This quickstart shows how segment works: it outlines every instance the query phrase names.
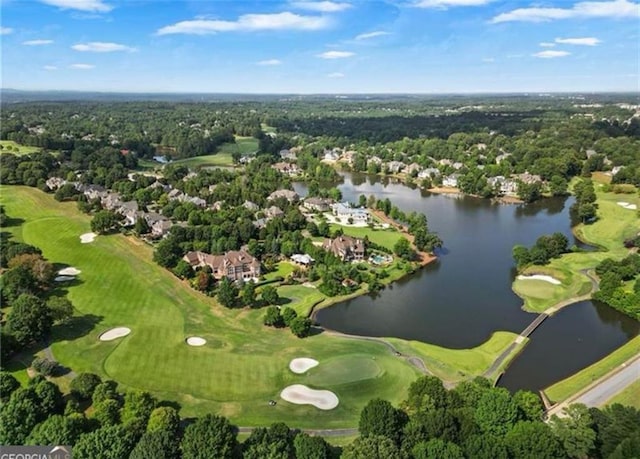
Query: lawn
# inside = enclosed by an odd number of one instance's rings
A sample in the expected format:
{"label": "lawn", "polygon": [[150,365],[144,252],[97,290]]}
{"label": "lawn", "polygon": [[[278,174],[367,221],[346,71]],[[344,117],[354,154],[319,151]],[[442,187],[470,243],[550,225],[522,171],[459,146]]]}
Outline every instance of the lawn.
{"label": "lawn", "polygon": [[[26,146],[19,144],[13,141],[5,140],[0,140],[0,144],[2,148],[0,152],[5,153],[11,153],[17,155],[21,155],[33,153],[38,152],[43,149],[39,147]],[[8,150],[7,147],[11,147],[11,150]]]}
{"label": "lawn", "polygon": [[548,398],[553,402],[561,402],[585,388],[590,384],[605,375],[612,370],[636,355],[640,346],[640,336],[637,336],[601,360],[571,376],[548,387],[544,391]]}
{"label": "lawn", "polygon": [[601,261],[606,258],[621,259],[629,253],[623,246],[624,240],[640,231],[640,222],[636,212],[619,206],[616,202],[623,201],[640,205],[640,199],[634,194],[625,194],[605,193],[599,190],[600,186],[596,185],[599,208],[597,221],[588,225],[581,224],[574,228],[575,235],[587,243],[597,245],[602,250],[591,252],[578,252],[566,254],[543,267],[533,266],[525,270],[524,274],[548,274],[563,282],[558,286],[541,281],[529,280],[514,280],[513,289],[524,301],[524,308],[529,311],[541,312],[557,304],[589,293],[591,287],[589,279],[579,271],[583,269],[593,269]]}
{"label": "lawn", "polygon": [[237,152],[243,155],[248,155],[255,154],[258,150],[258,140],[252,137],[236,137],[236,143],[226,143],[221,146],[216,153],[210,155],[198,156],[172,162],[172,164],[181,164],[191,168],[212,167],[230,167],[234,166],[232,154]]}
{"label": "lawn", "polygon": [[470,349],[448,349],[426,343],[415,341],[407,341],[395,338],[387,338],[386,340],[393,344],[399,351],[406,355],[415,355],[421,357],[428,369],[441,379],[452,382],[458,381],[483,374],[498,356],[503,351],[515,340],[517,334],[509,332],[499,331],[492,334],[489,340],[477,347]]}
{"label": "lawn", "polygon": [[402,236],[402,234],[396,230],[392,229],[372,229],[369,227],[355,227],[343,226],[335,224],[331,224],[330,227],[331,231],[335,231],[337,229],[341,229],[345,235],[347,235],[363,239],[366,236],[371,241],[377,244],[392,250],[395,244]]}
{"label": "lawn", "polygon": [[278,292],[281,298],[285,299],[287,301],[283,305],[294,309],[299,316],[308,316],[310,313],[313,306],[327,298],[320,292],[316,288],[308,287],[301,285],[283,285],[278,288]]}
{"label": "lawn", "polygon": [[619,403],[628,406],[632,406],[640,410],[640,379],[630,385],[607,402],[606,404],[609,405],[616,403]]}

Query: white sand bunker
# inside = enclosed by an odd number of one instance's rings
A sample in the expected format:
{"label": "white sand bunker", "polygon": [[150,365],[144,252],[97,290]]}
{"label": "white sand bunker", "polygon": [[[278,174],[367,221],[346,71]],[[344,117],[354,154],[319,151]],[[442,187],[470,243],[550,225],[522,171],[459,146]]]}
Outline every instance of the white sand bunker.
{"label": "white sand bunker", "polygon": [[551,283],[555,285],[560,285],[561,283],[560,281],[550,276],[546,275],[528,275],[530,276],[519,275],[516,279],[523,280],[540,280],[545,281]]}
{"label": "white sand bunker", "polygon": [[126,327],[116,327],[100,335],[100,341],[111,341],[128,335],[132,331]]}
{"label": "white sand bunker", "polygon": [[67,276],[63,275],[64,276],[58,276],[54,278],[54,281],[57,282],[65,282],[75,280],[75,277],[71,276]]}
{"label": "white sand bunker", "polygon": [[94,233],[92,232],[90,233],[86,233],[81,235],[80,237],[81,243],[90,243],[94,241],[97,235],[97,234]]}
{"label": "white sand bunker", "polygon": [[637,210],[637,205],[635,204],[631,204],[627,202],[617,202],[618,205],[626,209],[633,210]]}
{"label": "white sand bunker", "polygon": [[74,267],[67,267],[57,272],[61,276],[75,276],[80,275],[81,271]]}
{"label": "white sand bunker", "polygon": [[337,396],[333,392],[326,390],[314,390],[304,385],[296,384],[287,387],[281,391],[280,397],[286,401],[296,404],[310,404],[322,410],[331,410],[338,406],[339,401]]}
{"label": "white sand bunker", "polygon": [[309,358],[296,358],[290,361],[289,367],[291,371],[297,374],[302,374],[319,364],[319,362],[313,359]]}
{"label": "white sand bunker", "polygon": [[194,336],[186,339],[186,343],[190,346],[196,346],[196,347],[205,345],[207,341],[203,338]]}

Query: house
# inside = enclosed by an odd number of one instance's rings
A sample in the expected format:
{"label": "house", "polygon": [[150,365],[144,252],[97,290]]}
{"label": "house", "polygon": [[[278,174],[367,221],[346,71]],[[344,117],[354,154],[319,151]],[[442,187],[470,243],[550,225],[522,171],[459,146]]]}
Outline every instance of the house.
{"label": "house", "polygon": [[352,150],[351,150],[344,152],[341,157],[341,160],[348,163],[349,165],[353,165],[357,152]]}
{"label": "house", "polygon": [[625,166],[614,166],[611,171],[611,175],[615,175],[619,173],[624,167]]}
{"label": "house", "polygon": [[445,187],[451,187],[455,188],[458,186],[458,182],[459,174],[451,174],[451,175],[444,177],[443,180],[442,185]]}
{"label": "house", "polygon": [[268,222],[269,221],[265,218],[259,218],[252,222],[252,223],[256,228],[261,229],[266,227]]}
{"label": "house", "polygon": [[505,179],[500,185],[500,191],[505,194],[510,194],[512,195],[517,193],[518,183],[516,180],[510,179]]}
{"label": "house", "polygon": [[340,157],[339,153],[335,150],[324,150],[323,159],[321,160],[329,162],[333,162],[337,161]]}
{"label": "house", "polygon": [[171,221],[165,217],[157,213],[153,212],[148,212],[143,215],[143,217],[147,223],[150,228],[153,237],[163,237],[167,235],[170,229],[173,225]]}
{"label": "house", "polygon": [[327,239],[322,243],[322,248],[333,253],[337,257],[344,261],[363,260],[365,255],[365,251],[364,242],[360,239],[342,235],[333,239]]}
{"label": "house", "polygon": [[440,176],[441,173],[439,169],[432,167],[423,170],[418,173],[418,178],[422,179],[435,177]]}
{"label": "house", "polygon": [[290,176],[295,176],[300,175],[301,171],[296,164],[289,163],[285,162],[280,162],[272,165],[271,167],[281,172],[282,174]]}
{"label": "house", "polygon": [[254,257],[242,250],[238,251],[229,251],[222,255],[213,255],[198,251],[190,251],[182,258],[195,269],[199,267],[207,266],[211,268],[213,277],[218,280],[226,277],[232,281],[258,279],[261,273],[261,269],[260,262]]}
{"label": "house", "polygon": [[349,203],[338,203],[332,205],[332,214],[342,221],[347,221],[351,218],[354,223],[359,222],[368,222],[370,218],[370,215],[367,209],[361,208],[356,208],[352,207]]}
{"label": "house", "polygon": [[596,151],[592,149],[588,149],[587,151],[586,149],[586,154],[587,160],[598,153]]}
{"label": "house", "polygon": [[512,177],[526,184],[530,184],[542,182],[542,180],[541,176],[525,172],[525,173],[514,175],[512,175]]}
{"label": "house", "polygon": [[220,211],[223,207],[224,202],[222,201],[217,201],[213,203],[210,208],[215,211]]}
{"label": "house", "polygon": [[502,154],[497,156],[496,159],[496,164],[500,164],[503,161],[507,159],[511,156],[513,156],[509,153],[504,153]]}
{"label": "house", "polygon": [[399,161],[389,161],[385,166],[387,171],[394,174],[398,173],[404,169],[405,168],[405,164]]}
{"label": "house", "polygon": [[187,197],[185,200],[194,204],[199,207],[205,208],[207,205],[206,199],[205,201],[204,199],[197,197]]}
{"label": "house", "polygon": [[297,156],[295,152],[291,150],[287,149],[282,149],[279,153],[280,158],[284,160],[293,160],[297,159]]}
{"label": "house", "polygon": [[86,196],[88,200],[92,200],[104,197],[108,194],[105,188],[99,185],[89,185],[77,184],[76,189],[81,192]]}
{"label": "house", "polygon": [[282,189],[281,190],[277,190],[270,194],[267,199],[270,200],[274,200],[280,198],[284,198],[288,200],[289,202],[293,202],[299,199],[299,195],[294,191]]}
{"label": "house", "polygon": [[284,214],[284,212],[279,208],[275,206],[272,206],[264,210],[265,217],[268,219],[271,219],[285,215]]}
{"label": "house", "polygon": [[367,165],[373,164],[380,165],[381,165],[383,161],[380,157],[376,156],[373,156],[367,159]]}
{"label": "house", "polygon": [[105,209],[110,210],[116,211],[123,203],[121,197],[122,196],[118,193],[107,192],[106,195],[101,198],[101,204]]}
{"label": "house", "polygon": [[321,212],[325,212],[331,210],[331,205],[333,204],[333,200],[326,198],[313,197],[309,197],[304,200],[303,206],[307,209],[312,211]]}
{"label": "house", "polygon": [[59,177],[52,177],[48,179],[47,179],[45,183],[49,189],[53,191],[58,189],[67,183],[66,180],[63,179]]}
{"label": "house", "polygon": [[177,189],[172,189],[168,194],[168,199],[171,200],[182,200],[184,195],[184,194],[181,190]]}
{"label": "house", "polygon": [[291,256],[291,260],[295,263],[299,265],[307,267],[308,266],[309,266],[315,261],[310,255],[306,254],[295,254]]}
{"label": "house", "polygon": [[410,176],[419,174],[422,170],[422,168],[419,164],[414,162],[410,164],[404,169],[404,173]]}
{"label": "house", "polygon": [[241,205],[245,208],[249,210],[254,212],[258,210],[259,210],[260,207],[256,204],[250,201],[247,200]]}
{"label": "house", "polygon": [[458,170],[464,167],[464,164],[460,162],[454,162],[451,166],[456,170]]}

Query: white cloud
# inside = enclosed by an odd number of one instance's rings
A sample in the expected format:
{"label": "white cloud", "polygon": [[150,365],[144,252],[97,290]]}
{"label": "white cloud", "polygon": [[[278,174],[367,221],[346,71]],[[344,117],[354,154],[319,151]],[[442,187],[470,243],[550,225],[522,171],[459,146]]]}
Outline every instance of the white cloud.
{"label": "white cloud", "polygon": [[640,17],[640,4],[626,0],[615,0],[611,1],[585,1],[576,3],[570,8],[541,8],[537,7],[521,8],[500,14],[493,18],[491,22],[496,23],[515,21],[530,22],[543,22],[562,19],[581,18],[613,18]]}
{"label": "white cloud", "polygon": [[494,0],[419,0],[412,4],[412,6],[420,8],[436,8],[445,9],[449,7],[476,6],[486,5]]}
{"label": "white cloud", "polygon": [[602,42],[598,38],[592,37],[583,37],[581,38],[556,38],[555,41],[557,43],[574,45],[589,46],[595,46]]}
{"label": "white cloud", "polygon": [[51,65],[47,65],[43,66],[43,69],[49,71],[53,71],[58,69],[58,67]]}
{"label": "white cloud", "polygon": [[30,40],[22,42],[23,45],[30,46],[37,46],[48,45],[53,43],[53,40],[43,39],[37,39],[33,40]]}
{"label": "white cloud", "polygon": [[555,43],[549,42],[543,42],[539,43],[539,46],[544,47],[555,47],[556,45]]}
{"label": "white cloud", "polygon": [[85,70],[89,70],[95,68],[95,65],[89,64],[77,63],[79,64],[73,64],[68,67],[72,69]]}
{"label": "white cloud", "polygon": [[305,10],[317,12],[330,13],[339,12],[348,9],[352,7],[352,5],[348,3],[341,3],[329,1],[295,1],[291,2],[291,6],[295,8]]}
{"label": "white cloud", "polygon": [[324,59],[336,59],[347,58],[351,57],[355,55],[355,53],[347,51],[328,51],[317,55],[317,57]]}
{"label": "white cloud", "polygon": [[0,27],[0,35],[7,35],[13,33],[14,29],[7,27]]}
{"label": "white cloud", "polygon": [[236,21],[198,19],[178,22],[178,23],[160,28],[157,32],[158,35],[177,34],[192,34],[199,35],[214,34],[220,32],[247,31],[274,30],[320,30],[328,27],[331,23],[328,18],[319,16],[305,16],[288,12],[268,14],[248,14],[240,16]]}
{"label": "white cloud", "polygon": [[342,73],[338,72],[334,72],[327,75],[328,78],[332,78],[336,79],[337,78],[343,78],[345,75]]}
{"label": "white cloud", "polygon": [[566,51],[548,50],[544,50],[546,51],[541,51],[537,53],[533,54],[533,57],[549,59],[554,58],[559,58],[568,56],[570,53]]}
{"label": "white cloud", "polygon": [[283,62],[277,59],[267,59],[269,60],[264,60],[257,62],[257,65],[264,66],[275,66],[283,64],[281,63]]}
{"label": "white cloud", "polygon": [[128,51],[130,52],[135,51],[135,48],[120,44],[116,43],[104,42],[87,42],[89,43],[74,44],[71,48],[77,51],[84,52],[95,52],[102,53],[109,52]]}
{"label": "white cloud", "polygon": [[56,6],[65,9],[71,9],[89,12],[109,12],[114,8],[110,5],[106,4],[101,0],[40,0],[41,2],[52,6]]}
{"label": "white cloud", "polygon": [[495,58],[483,58],[482,61],[486,63],[493,63],[495,62]]}
{"label": "white cloud", "polygon": [[376,37],[390,35],[390,33],[389,32],[381,31],[373,31],[375,32],[364,33],[356,36],[354,40],[364,40],[374,38]]}

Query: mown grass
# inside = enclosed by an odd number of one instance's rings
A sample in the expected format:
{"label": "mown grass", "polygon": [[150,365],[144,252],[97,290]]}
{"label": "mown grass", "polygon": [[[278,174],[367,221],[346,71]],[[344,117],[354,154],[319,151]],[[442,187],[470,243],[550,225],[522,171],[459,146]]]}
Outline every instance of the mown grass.
{"label": "mown grass", "polygon": [[[11,153],[17,155],[22,155],[39,152],[43,149],[39,147],[27,146],[19,144],[14,141],[4,140],[0,140],[0,145],[3,147],[0,150],[1,153]],[[9,151],[8,147],[12,148]]]}
{"label": "mown grass", "polygon": [[634,382],[607,402],[605,403],[608,405],[619,403],[628,406],[632,406],[640,410],[640,378],[638,380]]}
{"label": "mown grass", "polygon": [[309,315],[313,306],[326,299],[325,295],[315,288],[303,286],[304,285],[283,285],[278,288],[278,292],[281,298],[287,301],[282,305],[293,308],[299,316],[303,316],[305,317]]}
{"label": "mown grass", "polygon": [[394,229],[372,229],[369,227],[355,227],[343,226],[336,224],[331,224],[330,227],[331,231],[335,231],[337,229],[341,229],[345,235],[363,239],[366,236],[369,240],[390,250],[392,250],[396,242],[402,237],[403,237],[401,233]]}
{"label": "mown grass", "polygon": [[638,353],[638,349],[640,349],[640,336],[637,336],[601,360],[571,376],[548,387],[544,391],[548,398],[553,402],[561,402],[585,388],[590,384],[605,375],[612,370],[628,360]]}
{"label": "mown grass", "polygon": [[184,165],[190,168],[213,167],[230,167],[234,166],[232,154],[237,152],[241,155],[250,155],[258,152],[258,140],[252,137],[236,137],[235,143],[226,143],[221,146],[216,153],[210,155],[198,156],[172,162],[172,164],[179,164]]}
{"label": "mown grass", "polygon": [[471,377],[482,375],[491,365],[498,355],[506,349],[516,338],[517,334],[509,332],[499,331],[492,334],[489,340],[477,347],[470,349],[448,349],[426,343],[415,341],[406,341],[395,338],[387,338],[399,351],[406,355],[415,355],[421,357],[429,370],[441,379],[452,382],[461,380]]}
{"label": "mown grass", "polygon": [[589,278],[578,271],[585,269],[593,269],[600,262],[606,258],[621,259],[629,253],[623,246],[624,240],[640,231],[640,222],[635,211],[626,209],[618,205],[618,200],[640,205],[640,200],[636,195],[605,193],[600,190],[601,186],[597,184],[596,189],[599,208],[597,221],[589,225],[581,224],[574,228],[575,235],[587,243],[597,245],[602,250],[593,252],[577,252],[566,254],[543,267],[533,266],[525,270],[524,274],[547,274],[560,280],[562,284],[557,286],[541,281],[515,279],[513,289],[524,301],[524,310],[542,312],[554,305],[588,293],[591,288]]}

